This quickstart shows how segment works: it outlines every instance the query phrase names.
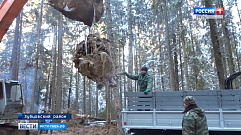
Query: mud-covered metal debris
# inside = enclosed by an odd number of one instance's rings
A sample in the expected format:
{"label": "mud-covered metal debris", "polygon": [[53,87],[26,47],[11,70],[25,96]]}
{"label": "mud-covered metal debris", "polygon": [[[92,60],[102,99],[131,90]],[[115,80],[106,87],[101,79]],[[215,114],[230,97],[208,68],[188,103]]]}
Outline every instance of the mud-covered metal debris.
{"label": "mud-covered metal debris", "polygon": [[104,38],[99,38],[101,37],[97,34],[90,34],[87,38],[87,51],[85,48],[85,41],[83,41],[77,45],[75,55],[73,62],[75,63],[75,68],[78,68],[78,72],[80,72],[83,76],[87,76],[90,79],[96,82],[100,88],[105,85],[116,86],[114,70],[114,65],[111,57],[110,48],[110,41]]}

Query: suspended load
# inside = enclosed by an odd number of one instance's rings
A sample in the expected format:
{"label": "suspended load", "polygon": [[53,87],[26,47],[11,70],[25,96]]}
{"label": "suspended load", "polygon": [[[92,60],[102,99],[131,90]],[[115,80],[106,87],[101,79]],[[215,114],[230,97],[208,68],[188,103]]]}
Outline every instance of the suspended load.
{"label": "suspended load", "polygon": [[[78,21],[80,21],[89,26],[93,25],[91,24],[97,22],[98,22],[103,14],[104,10],[104,7],[103,0],[49,0],[50,5],[60,12],[65,16],[71,19]],[[95,19],[94,17],[95,15]],[[94,21],[96,22],[93,22]]]}
{"label": "suspended load", "polygon": [[110,41],[104,38],[100,38],[99,34],[91,34],[87,37],[87,41],[83,41],[77,45],[75,55],[73,62],[75,63],[75,68],[77,68],[80,73],[84,76],[86,76],[90,79],[96,82],[97,82],[98,87],[100,88],[106,84],[113,87],[116,86],[115,76],[114,71],[114,65],[111,56]]}

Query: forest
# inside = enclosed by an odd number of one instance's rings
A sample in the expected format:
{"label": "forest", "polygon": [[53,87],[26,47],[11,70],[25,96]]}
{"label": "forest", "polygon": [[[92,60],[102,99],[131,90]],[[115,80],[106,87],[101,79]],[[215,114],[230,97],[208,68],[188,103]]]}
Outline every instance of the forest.
{"label": "forest", "polygon": [[[81,43],[89,35],[95,33],[99,33],[101,38],[106,38],[110,41],[111,53],[115,74],[125,71],[131,74],[138,74],[143,66],[149,67],[148,73],[153,76],[153,87],[152,91],[185,91],[208,90],[221,90],[225,88],[224,83],[225,79],[236,72],[240,72],[241,42],[241,1],[237,0],[104,0],[104,12],[101,18],[92,28],[79,21],[75,21],[64,16],[58,11],[51,6],[47,0],[29,0],[11,26],[0,44],[0,78],[5,79],[20,80],[24,94],[24,100],[26,105],[25,112],[38,113],[43,109],[50,110],[54,113],[66,112],[69,110],[74,110],[80,114],[86,114],[108,120],[108,121],[118,119],[120,111],[123,106],[124,92],[139,92],[138,83],[123,76],[117,76],[117,87],[108,87],[98,88],[96,82],[79,73],[73,62],[77,44]],[[223,7],[223,19],[204,19],[198,18],[193,15],[193,7]],[[234,89],[240,89],[240,78],[234,84]]]}

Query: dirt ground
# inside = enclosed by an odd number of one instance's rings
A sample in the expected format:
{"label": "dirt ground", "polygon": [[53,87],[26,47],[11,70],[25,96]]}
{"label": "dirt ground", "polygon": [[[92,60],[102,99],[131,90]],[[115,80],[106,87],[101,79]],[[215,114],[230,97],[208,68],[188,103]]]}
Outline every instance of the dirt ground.
{"label": "dirt ground", "polygon": [[[87,120],[93,120],[97,121],[100,119],[98,119],[93,116],[85,115],[81,115],[77,113],[78,112],[71,110],[69,110],[65,113],[71,113],[72,115],[72,119],[67,121],[61,121],[67,124],[67,129],[65,130],[53,130],[53,134],[51,135],[123,135],[123,133],[118,129],[117,124],[117,123],[110,124],[106,124],[102,123],[104,125],[95,125],[91,126],[87,124]],[[34,130],[30,130],[30,134],[33,135],[40,135],[39,131]],[[44,134],[40,134],[43,135],[47,135],[46,132],[47,131],[43,131]],[[47,133],[50,134],[50,131]]]}
{"label": "dirt ground", "polygon": [[[100,126],[84,127],[67,127],[67,130],[54,130],[52,135],[123,135],[123,133],[121,133],[115,125],[103,125],[105,126]],[[37,131],[35,131],[30,134],[32,135],[37,135]],[[48,135],[46,134],[40,134],[43,135]],[[47,133],[50,134],[50,133],[51,132]]]}

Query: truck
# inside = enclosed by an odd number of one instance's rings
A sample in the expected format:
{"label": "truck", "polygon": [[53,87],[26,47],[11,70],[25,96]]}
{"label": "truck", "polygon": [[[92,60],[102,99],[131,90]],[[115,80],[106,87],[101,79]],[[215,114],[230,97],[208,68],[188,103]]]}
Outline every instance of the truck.
{"label": "truck", "polygon": [[205,110],[209,132],[210,135],[241,135],[241,89],[232,89],[232,82],[235,78],[241,74],[240,72],[230,76],[225,81],[226,90],[209,90],[187,91],[170,91],[150,92],[146,95],[142,92],[126,92],[124,98],[124,107],[122,111],[122,127],[125,133],[129,133],[137,135],[182,135],[182,121],[184,108],[183,103],[183,98],[187,96],[193,96],[196,102],[197,106]]}

